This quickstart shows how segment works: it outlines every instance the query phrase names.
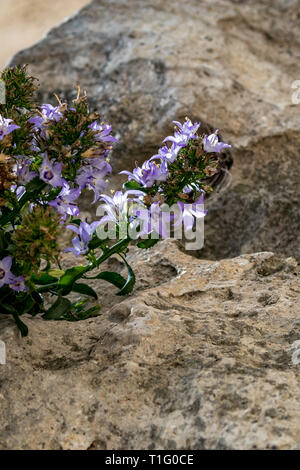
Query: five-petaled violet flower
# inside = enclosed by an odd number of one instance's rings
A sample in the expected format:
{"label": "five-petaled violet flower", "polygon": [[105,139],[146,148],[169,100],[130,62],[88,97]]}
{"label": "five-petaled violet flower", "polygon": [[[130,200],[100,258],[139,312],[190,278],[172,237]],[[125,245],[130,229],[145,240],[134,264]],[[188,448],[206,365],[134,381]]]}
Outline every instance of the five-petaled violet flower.
{"label": "five-petaled violet flower", "polygon": [[100,223],[100,221],[96,221],[90,224],[86,222],[80,222],[80,226],[74,225],[69,225],[66,227],[75,232],[78,235],[72,239],[73,248],[68,248],[63,251],[68,252],[73,252],[77,258],[80,254],[85,254],[88,250],[88,244],[92,237],[97,227]]}
{"label": "five-petaled violet flower", "polygon": [[13,120],[11,119],[6,119],[2,116],[0,114],[0,141],[7,135],[8,135],[15,130],[20,128],[20,126],[18,126],[15,124],[13,124]]}
{"label": "five-petaled violet flower", "polygon": [[77,200],[81,192],[81,188],[76,188],[70,189],[70,187],[67,183],[62,189],[60,193],[57,198],[50,202],[49,201],[49,205],[55,208],[59,213],[63,215],[62,220],[65,220],[67,215],[75,216],[79,216],[79,209],[73,201]]}
{"label": "five-petaled violet flower", "polygon": [[218,135],[218,128],[215,132],[215,133],[208,135],[210,136],[205,135],[203,139],[203,148],[206,153],[215,152],[219,153],[222,152],[223,149],[232,147],[231,146],[231,145],[221,142],[219,142]]}
{"label": "five-petaled violet flower", "polygon": [[62,178],[61,174],[63,165],[62,162],[60,162],[50,161],[46,153],[44,155],[42,164],[39,171],[40,173],[40,178],[45,182],[49,184],[53,187],[58,187],[62,186],[67,185],[67,184],[66,180]]}
{"label": "five-petaled violet flower", "polygon": [[12,258],[11,256],[7,256],[0,261],[0,286],[1,288],[4,284],[8,284],[13,281],[14,277],[10,270],[11,268],[12,262]]}

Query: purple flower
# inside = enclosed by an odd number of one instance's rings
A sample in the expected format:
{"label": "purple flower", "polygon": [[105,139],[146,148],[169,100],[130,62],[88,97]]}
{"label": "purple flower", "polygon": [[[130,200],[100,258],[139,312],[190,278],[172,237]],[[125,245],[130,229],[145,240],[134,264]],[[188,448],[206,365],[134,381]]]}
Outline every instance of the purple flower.
{"label": "purple flower", "polygon": [[162,160],[166,160],[170,163],[173,163],[176,159],[179,151],[182,147],[173,143],[171,147],[170,148],[166,145],[162,147],[158,150],[158,154],[157,154],[150,158],[150,161],[154,159],[160,158]]}
{"label": "purple flower", "polygon": [[[40,109],[42,114],[29,119],[29,122],[33,124],[35,131],[40,130],[40,134],[43,139],[46,139],[47,135],[46,134],[46,126],[49,121],[53,121],[58,122],[62,118],[63,114],[61,110],[66,108],[66,104],[57,106],[55,107],[50,104],[43,104]],[[31,147],[32,151],[39,152],[40,150],[37,144],[37,142],[33,134],[33,138],[31,143]]]}
{"label": "purple flower", "polygon": [[57,187],[67,185],[67,184],[66,180],[61,177],[62,167],[63,166],[62,162],[56,162],[52,160],[51,163],[46,153],[44,155],[42,164],[39,171],[40,173],[40,178],[44,181],[49,184],[53,187]]}
{"label": "purple flower", "polygon": [[10,124],[14,121],[11,119],[6,119],[0,115],[0,139],[1,141],[4,137],[4,136],[8,135],[15,130],[20,128],[21,127],[14,124]]}
{"label": "purple flower", "polygon": [[166,160],[162,160],[161,164],[157,164],[149,160],[148,160],[143,163],[142,167],[135,166],[137,167],[132,171],[134,172],[124,171],[120,172],[120,174],[124,174],[128,175],[128,180],[134,180],[144,187],[152,187],[155,182],[162,181],[166,181],[168,176],[168,169]]}
{"label": "purple flower", "polygon": [[186,146],[190,139],[192,139],[196,138],[196,133],[199,127],[200,127],[200,123],[195,122],[194,124],[188,119],[182,124],[177,121],[173,121],[174,125],[175,123],[179,131],[175,131],[174,136],[169,136],[165,138],[163,142],[170,141],[181,147],[182,147]]}
{"label": "purple flower", "polygon": [[26,291],[29,289],[24,285],[25,281],[23,277],[21,276],[17,276],[19,277],[14,277],[10,283],[9,282],[9,287],[18,292],[22,291]]}
{"label": "purple flower", "polygon": [[[101,208],[107,215],[102,217],[100,221],[101,224],[111,221],[119,225],[122,223],[128,224],[130,216],[129,211],[129,203],[136,202],[140,203],[139,197],[144,197],[145,193],[141,191],[137,190],[129,190],[124,193],[121,191],[117,191],[112,197],[104,194],[101,195],[100,200],[106,203],[99,206],[98,210]],[[137,197],[130,199],[127,198],[132,195]],[[96,215],[100,215],[98,211]]]}
{"label": "purple flower", "polygon": [[4,284],[8,284],[14,279],[14,275],[10,271],[12,263],[12,258],[11,256],[7,256],[0,261],[0,286],[1,288]]}
{"label": "purple flower", "polygon": [[74,225],[69,225],[66,227],[75,232],[78,236],[72,239],[73,248],[68,248],[63,251],[68,252],[73,252],[77,258],[80,254],[85,254],[88,250],[88,244],[92,237],[97,227],[100,223],[100,221],[96,221],[90,224],[86,222],[80,222],[80,226]]}
{"label": "purple flower", "polygon": [[61,107],[59,106],[54,107],[50,104],[43,104],[41,107],[41,115],[37,116],[34,117],[29,120],[30,123],[34,124],[35,129],[43,129],[44,125],[49,121],[53,121],[58,122],[61,118],[63,115],[61,111],[60,112]]}
{"label": "purple flower", "polygon": [[39,129],[42,128],[45,123],[45,117],[40,116],[36,116],[36,117],[31,118],[30,117],[29,122],[34,125],[35,129]]}
{"label": "purple flower", "polygon": [[18,184],[22,185],[23,186],[25,185],[35,177],[37,176],[37,172],[31,171],[30,172],[31,160],[25,157],[21,156],[20,156],[17,161],[17,174]]}
{"label": "purple flower", "polygon": [[79,209],[74,202],[79,196],[81,192],[81,188],[70,189],[69,185],[64,185],[60,193],[57,198],[50,202],[49,201],[49,205],[55,208],[59,213],[63,215],[62,220],[65,220],[67,215],[75,216],[79,216]]}
{"label": "purple flower", "polygon": [[54,122],[58,122],[61,118],[63,115],[63,113],[61,111],[61,105],[55,107],[50,104],[43,104],[41,107],[41,111],[43,115],[46,119],[56,121]]}
{"label": "purple flower", "polygon": [[10,271],[12,263],[12,258],[11,256],[7,256],[0,261],[0,286],[1,288],[4,284],[8,284],[10,288],[18,292],[28,290],[24,283],[25,281],[23,277],[21,276],[17,277]]}
{"label": "purple flower", "polygon": [[87,188],[93,191],[95,196],[93,202],[94,203],[98,200],[100,195],[106,188],[107,184],[105,180],[106,175],[112,172],[112,169],[110,165],[106,160],[99,158],[95,158],[91,159],[87,159],[85,165],[81,167],[77,174],[76,178],[76,182],[82,190],[83,189]]}
{"label": "purple flower", "polygon": [[194,138],[192,139],[196,138],[196,133],[200,126],[200,123],[196,122],[193,124],[190,119],[186,119],[186,120],[183,125],[181,123],[177,121],[173,121],[173,122],[178,128],[180,133],[187,136],[189,139]]}
{"label": "purple flower", "polygon": [[209,153],[211,152],[215,152],[220,153],[223,149],[232,147],[231,146],[231,145],[221,142],[218,141],[218,135],[217,137],[218,130],[216,130],[215,133],[208,135],[210,136],[205,135],[203,139],[203,147],[204,151]]}
{"label": "purple flower", "polygon": [[89,126],[93,131],[97,132],[96,136],[96,140],[98,141],[107,142],[118,142],[118,140],[114,137],[110,135],[112,128],[113,127],[105,124],[103,124],[99,125],[96,120]]}

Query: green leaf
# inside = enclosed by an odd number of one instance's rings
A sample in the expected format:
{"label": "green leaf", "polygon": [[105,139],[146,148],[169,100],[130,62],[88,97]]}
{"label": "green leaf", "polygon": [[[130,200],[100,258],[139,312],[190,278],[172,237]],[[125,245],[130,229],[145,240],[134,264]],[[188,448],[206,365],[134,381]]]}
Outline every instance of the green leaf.
{"label": "green leaf", "polygon": [[63,318],[65,314],[66,314],[71,310],[72,304],[69,299],[59,296],[56,301],[42,316],[45,320],[59,320]]}
{"label": "green leaf", "polygon": [[90,296],[96,299],[98,298],[97,293],[89,286],[83,283],[74,283],[72,289],[73,292],[75,292],[86,295]]}
{"label": "green leaf", "polygon": [[46,285],[57,282],[58,280],[59,279],[55,277],[45,273],[42,273],[39,275],[32,274],[31,279],[31,281],[38,285]]}
{"label": "green leaf", "polygon": [[160,239],[156,239],[148,238],[150,239],[143,240],[137,243],[137,246],[142,249],[148,249],[155,245],[159,240]]}
{"label": "green leaf", "polygon": [[78,315],[78,319],[80,320],[84,320],[89,318],[98,316],[99,312],[100,308],[101,310],[101,305],[97,305],[92,307],[91,308],[81,312]]}
{"label": "green leaf", "polygon": [[31,295],[27,295],[23,302],[24,307],[23,308],[23,313],[27,313],[31,311],[34,307],[35,305],[35,301],[32,297]]}
{"label": "green leaf", "polygon": [[58,287],[61,291],[62,295],[66,295],[70,293],[72,289],[72,287],[75,281],[81,278],[85,272],[86,272],[91,268],[88,266],[77,266],[66,270],[65,274],[60,278],[58,283]]}
{"label": "green leaf", "polygon": [[128,190],[132,189],[135,190],[143,190],[143,187],[137,182],[133,180],[126,182],[123,184],[123,188]]}
{"label": "green leaf", "polygon": [[3,305],[2,305],[1,309],[5,312],[11,314],[13,317],[21,333],[22,337],[27,336],[28,334],[28,328],[20,319],[18,311],[11,305],[7,304]]}
{"label": "green leaf", "polygon": [[127,280],[125,284],[117,295],[124,296],[122,295],[126,295],[131,292],[134,286],[136,278],[132,269],[126,260],[122,255],[120,255],[126,265],[128,271],[128,275]]}
{"label": "green leaf", "polygon": [[101,305],[97,305],[92,307],[89,309],[85,310],[77,305],[77,303],[72,305],[72,312],[66,314],[64,318],[67,321],[73,322],[78,321],[84,320],[89,318],[98,316],[99,313],[98,313],[101,308]]}
{"label": "green leaf", "polygon": [[126,284],[126,279],[118,273],[106,271],[103,271],[94,277],[90,277],[86,279],[102,279],[114,285],[120,289]]}

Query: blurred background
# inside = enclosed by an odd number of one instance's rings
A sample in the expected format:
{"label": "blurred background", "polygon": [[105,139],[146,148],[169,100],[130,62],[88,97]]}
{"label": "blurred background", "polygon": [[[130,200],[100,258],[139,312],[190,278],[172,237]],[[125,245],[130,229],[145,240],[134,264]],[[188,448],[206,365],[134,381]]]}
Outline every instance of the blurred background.
{"label": "blurred background", "polygon": [[0,0],[0,38],[2,46],[0,49],[0,70],[6,65],[14,54],[20,50],[32,45],[40,39],[54,26],[62,22],[66,18],[75,13],[82,7],[88,3],[88,0]]}

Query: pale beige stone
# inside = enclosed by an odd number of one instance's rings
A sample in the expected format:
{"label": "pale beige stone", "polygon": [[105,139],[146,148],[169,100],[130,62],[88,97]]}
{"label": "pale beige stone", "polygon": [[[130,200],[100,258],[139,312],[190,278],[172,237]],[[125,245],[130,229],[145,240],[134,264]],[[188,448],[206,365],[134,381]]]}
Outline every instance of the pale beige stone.
{"label": "pale beige stone", "polygon": [[[137,285],[132,295],[122,299],[103,281],[92,281],[104,306],[100,317],[77,323],[45,321],[40,318],[23,317],[29,328],[29,337],[21,339],[12,320],[4,315],[0,320],[0,339],[6,343],[7,364],[0,366],[0,447],[4,449],[180,449],[238,449],[269,448],[290,449],[299,448],[300,420],[299,343],[300,339],[299,270],[295,263],[268,252],[241,256],[237,258],[218,261],[200,260],[182,252],[175,241],[162,241],[149,251],[131,250],[129,259],[137,275]],[[279,295],[276,303],[261,302],[260,297],[267,292]]]}

